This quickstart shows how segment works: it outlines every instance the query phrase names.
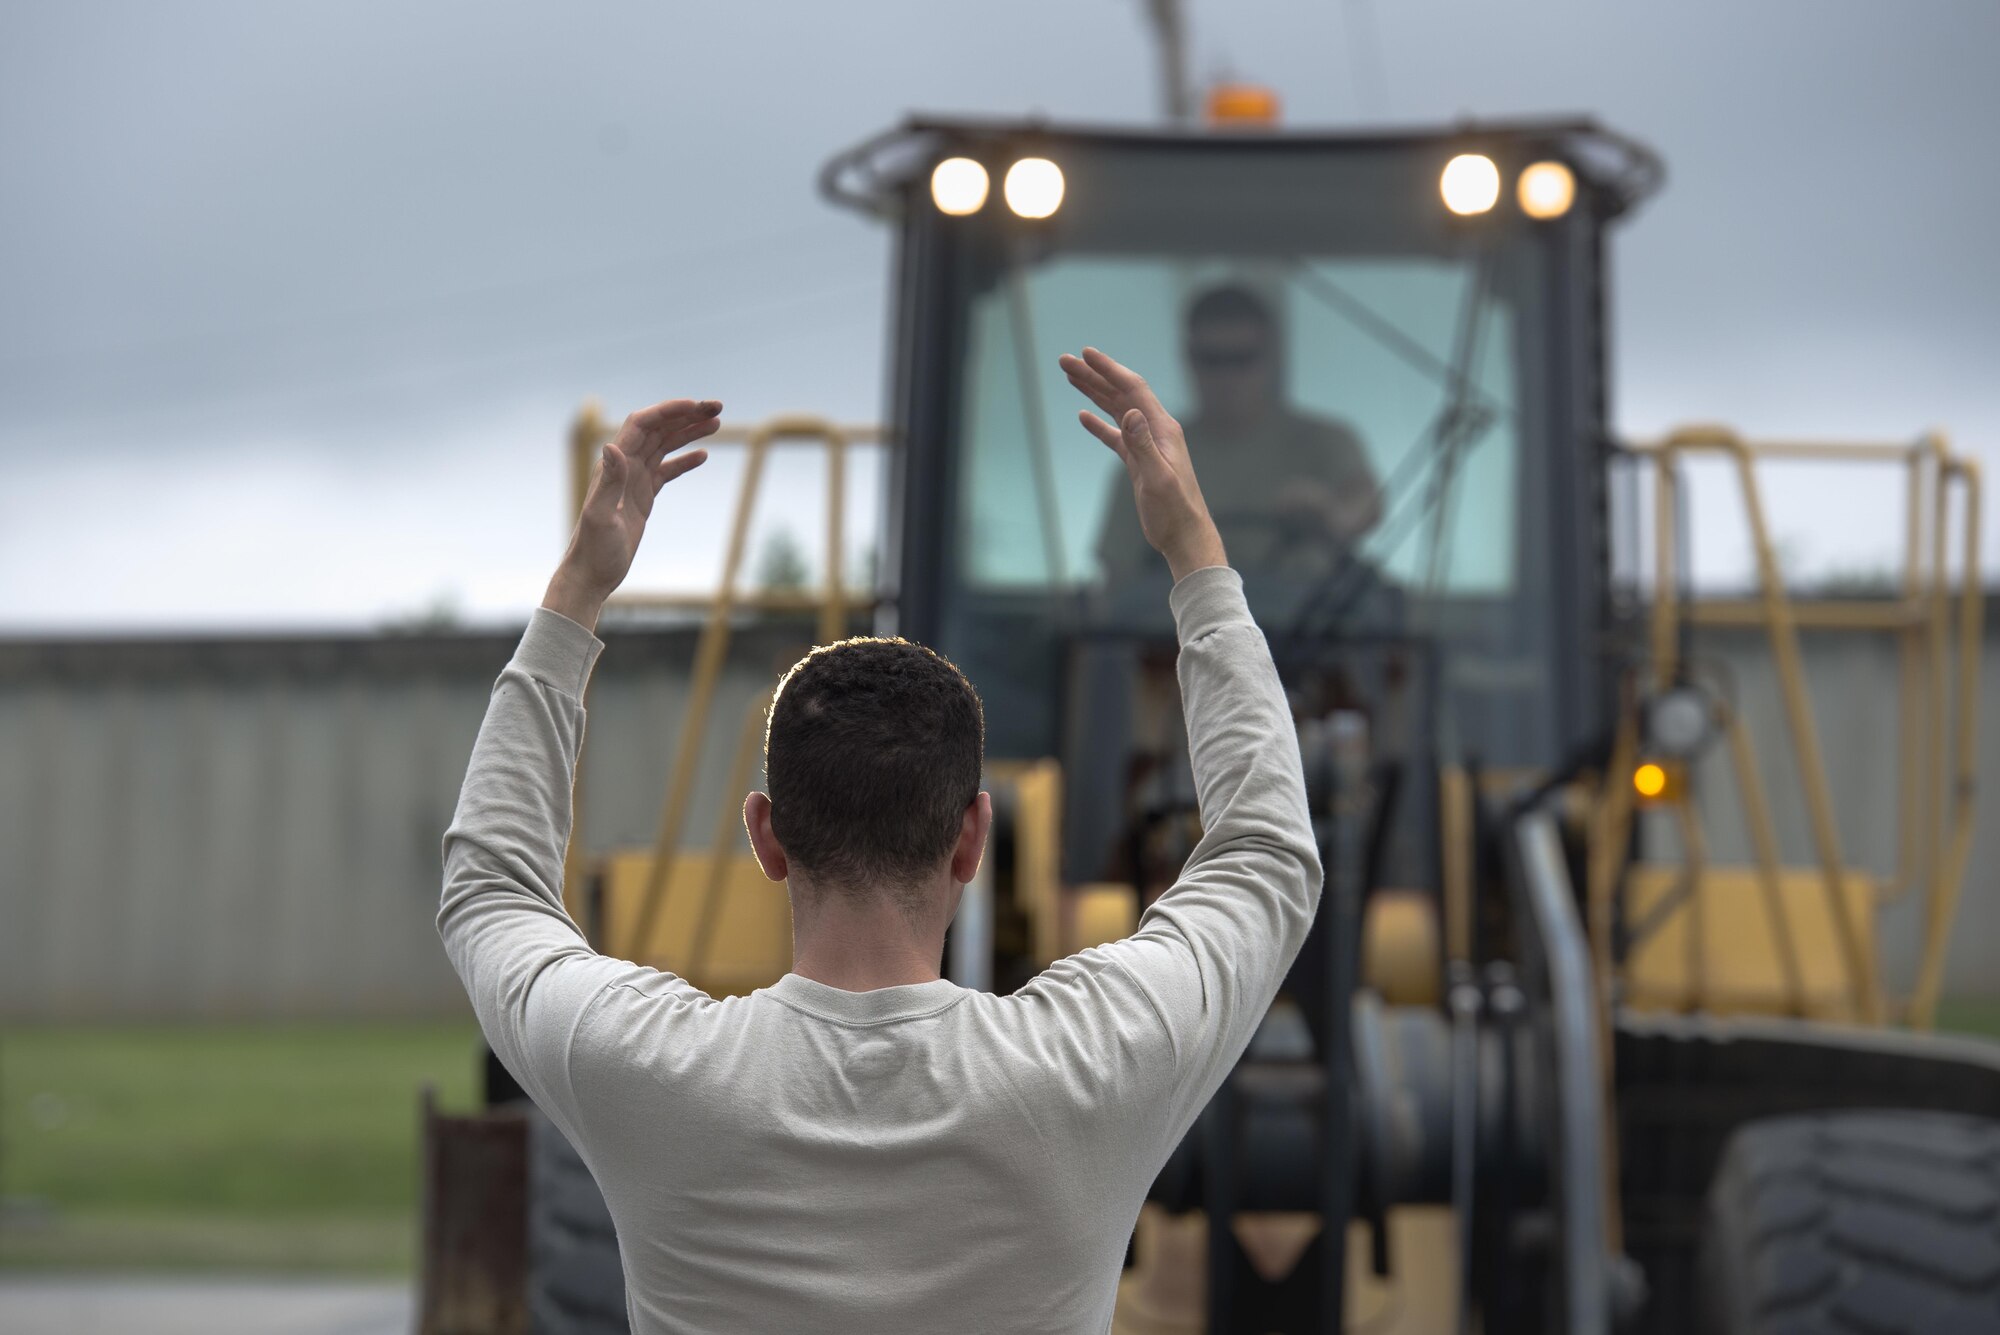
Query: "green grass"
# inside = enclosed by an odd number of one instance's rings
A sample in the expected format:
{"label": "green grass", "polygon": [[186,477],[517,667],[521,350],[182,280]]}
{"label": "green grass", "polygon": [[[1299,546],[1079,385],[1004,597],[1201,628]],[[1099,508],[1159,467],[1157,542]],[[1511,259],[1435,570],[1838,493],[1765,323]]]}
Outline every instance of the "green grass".
{"label": "green grass", "polygon": [[412,1264],[418,1186],[418,1090],[433,1083],[445,1107],[466,1108],[475,1103],[477,1031],[469,1024],[191,1028],[23,1028],[0,1033],[0,1193],[10,1204],[0,1228],[0,1266],[403,1271]]}
{"label": "green grass", "polygon": [[1937,1011],[1935,1027],[1938,1032],[1962,1034],[2000,1040],[2000,998],[1946,998],[1941,1000]]}
{"label": "green grass", "polygon": [[[433,1083],[444,1107],[465,1109],[475,1104],[477,1030],[469,1024],[189,1028],[25,1028],[0,1032],[0,1199],[0,1269],[202,1269],[408,1273],[416,1248],[418,1090]],[[2000,1039],[2000,999],[1945,1001],[1936,1028]]]}

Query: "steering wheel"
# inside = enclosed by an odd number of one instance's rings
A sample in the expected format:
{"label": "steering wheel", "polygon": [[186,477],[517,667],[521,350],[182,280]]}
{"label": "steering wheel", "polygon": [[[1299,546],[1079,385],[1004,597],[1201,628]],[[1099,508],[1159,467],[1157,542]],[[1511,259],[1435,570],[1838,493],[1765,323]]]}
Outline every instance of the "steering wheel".
{"label": "steering wheel", "polygon": [[1271,535],[1272,541],[1263,550],[1263,559],[1257,564],[1275,569],[1282,567],[1296,554],[1324,548],[1336,566],[1353,559],[1349,546],[1334,536],[1323,520],[1306,513],[1286,513],[1269,508],[1211,511],[1211,518],[1224,536],[1226,547],[1228,533],[1252,530]]}
{"label": "steering wheel", "polygon": [[[1397,590],[1375,561],[1364,558],[1356,547],[1335,536],[1321,520],[1309,514],[1284,514],[1262,509],[1211,512],[1227,548],[1232,525],[1238,534],[1246,530],[1272,534],[1272,541],[1254,566],[1231,557],[1248,582],[1267,569],[1281,581],[1304,585],[1304,599],[1286,613],[1273,613],[1289,624],[1302,615],[1312,622],[1401,623],[1402,612]],[[1288,563],[1301,556],[1320,556],[1322,562],[1316,567],[1286,571]]]}

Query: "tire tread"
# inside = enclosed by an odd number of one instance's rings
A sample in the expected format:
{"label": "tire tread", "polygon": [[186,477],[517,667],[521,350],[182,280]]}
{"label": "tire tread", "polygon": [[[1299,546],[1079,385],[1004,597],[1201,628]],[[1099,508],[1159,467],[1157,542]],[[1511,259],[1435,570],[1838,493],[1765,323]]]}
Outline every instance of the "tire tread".
{"label": "tire tread", "polygon": [[1746,1124],[1733,1135],[1711,1188],[1696,1270],[1706,1326],[1722,1335],[1792,1335],[1808,1331],[1864,1335],[1994,1335],[2000,1332],[2000,1122],[1957,1114],[1892,1110],[1781,1117]]}
{"label": "tire tread", "polygon": [[530,1322],[535,1335],[628,1335],[629,1327],[621,1262],[612,1218],[601,1192],[584,1161],[560,1130],[539,1113],[531,1123],[528,1225]]}

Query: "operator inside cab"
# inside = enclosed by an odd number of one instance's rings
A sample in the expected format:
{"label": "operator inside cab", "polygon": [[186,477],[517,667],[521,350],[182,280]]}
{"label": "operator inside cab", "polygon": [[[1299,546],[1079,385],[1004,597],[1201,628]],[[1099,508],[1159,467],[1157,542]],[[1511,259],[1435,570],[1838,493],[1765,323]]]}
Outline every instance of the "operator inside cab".
{"label": "operator inside cab", "polygon": [[[1205,499],[1233,561],[1248,579],[1260,574],[1305,580],[1323,577],[1345,561],[1382,516],[1381,490],[1358,434],[1345,422],[1301,412],[1288,401],[1281,373],[1285,353],[1277,319],[1268,302],[1244,285],[1229,283],[1206,288],[1187,307],[1183,350],[1196,401],[1185,430],[1200,452]],[[1165,571],[1141,531],[1121,476],[1108,491],[1097,549],[1105,585],[1114,587]]]}

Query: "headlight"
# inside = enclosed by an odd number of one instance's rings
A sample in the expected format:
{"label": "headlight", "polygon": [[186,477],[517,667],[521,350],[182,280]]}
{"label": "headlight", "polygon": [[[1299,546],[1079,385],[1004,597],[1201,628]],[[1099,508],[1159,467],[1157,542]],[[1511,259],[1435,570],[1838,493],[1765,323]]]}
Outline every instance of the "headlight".
{"label": "headlight", "polygon": [[1704,691],[1690,683],[1671,687],[1652,697],[1644,706],[1644,738],[1647,751],[1672,759],[1687,760],[1698,756],[1717,735],[1719,718],[1716,705]]}
{"label": "headlight", "polygon": [[983,206],[989,191],[988,173],[980,163],[966,157],[952,157],[939,162],[932,173],[931,190],[934,202],[939,210],[948,215],[963,216],[975,213]]}
{"label": "headlight", "polygon": [[1523,171],[1517,183],[1517,197],[1520,208],[1528,217],[1540,220],[1551,220],[1562,216],[1571,208],[1575,194],[1574,173],[1564,164],[1557,161],[1541,161],[1532,164]]}
{"label": "headlight", "polygon": [[1480,154],[1463,154],[1452,158],[1446,165],[1440,177],[1440,191],[1445,204],[1453,213],[1465,216],[1482,214],[1492,209],[1499,196],[1500,180],[1498,169],[1490,158]]}
{"label": "headlight", "polygon": [[1016,161],[1007,173],[1004,183],[1004,196],[1010,209],[1022,218],[1041,219],[1053,215],[1060,206],[1064,195],[1064,179],[1060,168],[1047,158],[1031,157]]}

